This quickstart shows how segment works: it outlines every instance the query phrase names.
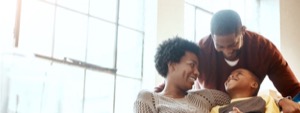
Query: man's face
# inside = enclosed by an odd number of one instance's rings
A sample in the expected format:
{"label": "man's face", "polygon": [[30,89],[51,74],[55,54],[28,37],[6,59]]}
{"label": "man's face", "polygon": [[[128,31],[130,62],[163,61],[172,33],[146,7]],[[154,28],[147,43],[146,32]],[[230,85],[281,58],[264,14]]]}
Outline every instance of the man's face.
{"label": "man's face", "polygon": [[238,57],[238,50],[242,47],[243,41],[243,37],[242,33],[240,33],[237,35],[234,33],[227,35],[212,35],[213,41],[214,41],[214,45],[216,50],[223,53],[224,57],[228,60],[236,60]]}

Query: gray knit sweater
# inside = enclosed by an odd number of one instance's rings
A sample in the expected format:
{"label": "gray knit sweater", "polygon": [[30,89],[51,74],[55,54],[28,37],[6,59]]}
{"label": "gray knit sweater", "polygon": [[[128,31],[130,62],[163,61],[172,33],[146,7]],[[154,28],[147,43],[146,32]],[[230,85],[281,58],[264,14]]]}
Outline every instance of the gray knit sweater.
{"label": "gray knit sweater", "polygon": [[210,111],[213,107],[217,105],[221,105],[230,103],[230,99],[228,95],[227,94],[220,91],[208,89],[203,89],[205,90],[189,91],[188,93],[184,98],[176,99],[164,96],[160,94],[151,92],[149,91],[140,91],[136,100],[134,104],[134,112],[137,113],[210,113]]}

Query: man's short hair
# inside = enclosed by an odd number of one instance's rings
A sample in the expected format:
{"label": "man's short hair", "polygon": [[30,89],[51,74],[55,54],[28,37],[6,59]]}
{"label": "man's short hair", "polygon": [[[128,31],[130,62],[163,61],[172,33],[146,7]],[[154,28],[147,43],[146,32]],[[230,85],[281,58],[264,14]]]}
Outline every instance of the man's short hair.
{"label": "man's short hair", "polygon": [[213,16],[211,20],[211,34],[214,35],[228,35],[234,33],[237,35],[240,31],[241,26],[242,28],[242,23],[240,17],[238,13],[232,10],[223,10],[216,12]]}

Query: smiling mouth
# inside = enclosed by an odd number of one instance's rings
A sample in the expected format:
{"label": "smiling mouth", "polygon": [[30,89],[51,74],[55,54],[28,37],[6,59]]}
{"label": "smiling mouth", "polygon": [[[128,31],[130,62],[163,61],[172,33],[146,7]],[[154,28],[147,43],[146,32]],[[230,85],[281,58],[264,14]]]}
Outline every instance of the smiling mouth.
{"label": "smiling mouth", "polygon": [[227,81],[227,83],[231,81],[231,80],[238,81],[238,79],[236,78],[229,78]]}
{"label": "smiling mouth", "polygon": [[191,77],[189,77],[190,80],[195,81],[196,79],[197,78]]}
{"label": "smiling mouth", "polygon": [[239,53],[241,53],[237,50],[233,51],[232,53],[226,54],[223,52],[223,56],[227,59],[230,60],[234,60],[238,59]]}
{"label": "smiling mouth", "polygon": [[188,80],[195,82],[193,81],[197,80],[197,76],[191,75],[190,75],[188,79],[190,79]]}

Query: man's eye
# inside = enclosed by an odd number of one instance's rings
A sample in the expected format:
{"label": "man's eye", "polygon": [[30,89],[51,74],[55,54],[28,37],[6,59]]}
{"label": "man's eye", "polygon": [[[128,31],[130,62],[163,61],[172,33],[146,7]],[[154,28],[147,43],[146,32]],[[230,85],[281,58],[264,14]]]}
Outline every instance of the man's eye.
{"label": "man's eye", "polygon": [[194,63],[190,63],[190,65],[192,68],[196,65]]}
{"label": "man's eye", "polygon": [[238,42],[234,44],[229,47],[237,47],[239,43]]}

